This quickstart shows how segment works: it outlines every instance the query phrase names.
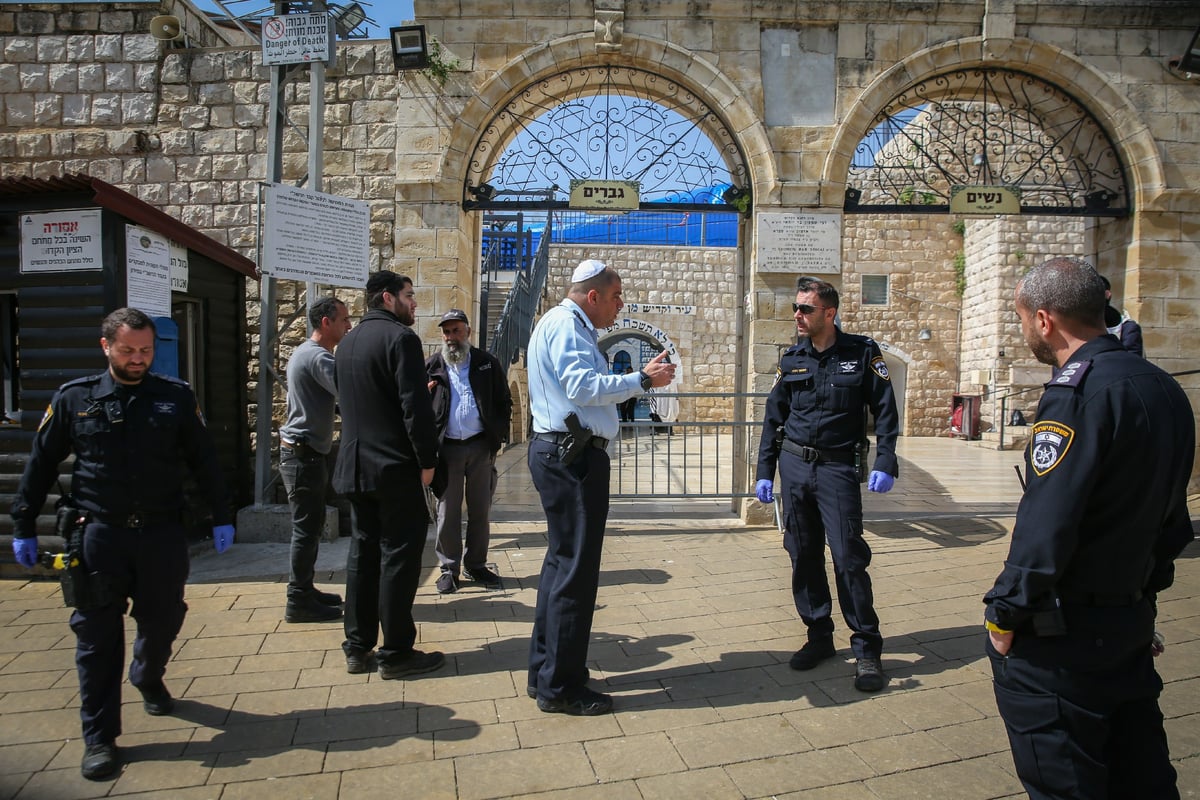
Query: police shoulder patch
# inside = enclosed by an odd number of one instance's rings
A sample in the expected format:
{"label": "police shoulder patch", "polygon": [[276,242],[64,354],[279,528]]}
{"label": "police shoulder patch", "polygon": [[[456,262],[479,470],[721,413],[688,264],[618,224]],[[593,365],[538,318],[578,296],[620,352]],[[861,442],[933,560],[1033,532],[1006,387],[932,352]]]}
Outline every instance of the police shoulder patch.
{"label": "police shoulder patch", "polygon": [[876,356],[871,362],[871,368],[879,377],[887,381],[890,381],[890,375],[885,361],[882,356]]}
{"label": "police shoulder patch", "polygon": [[1048,420],[1040,420],[1032,426],[1029,455],[1030,465],[1035,474],[1040,477],[1047,474],[1063,462],[1076,435],[1073,429],[1059,422]]}
{"label": "police shoulder patch", "polygon": [[1075,387],[1079,386],[1082,380],[1092,365],[1091,359],[1081,361],[1071,361],[1058,370],[1047,386],[1060,386]]}
{"label": "police shoulder patch", "polygon": [[52,404],[48,404],[37,430],[40,431],[49,423],[53,416],[53,409]]}

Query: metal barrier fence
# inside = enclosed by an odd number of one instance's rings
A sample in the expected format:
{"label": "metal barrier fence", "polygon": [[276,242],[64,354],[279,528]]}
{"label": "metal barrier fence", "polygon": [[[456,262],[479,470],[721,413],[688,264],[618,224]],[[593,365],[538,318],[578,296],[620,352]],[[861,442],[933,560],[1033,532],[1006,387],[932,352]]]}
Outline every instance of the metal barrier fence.
{"label": "metal barrier fence", "polygon": [[[686,498],[693,499],[730,499],[754,496],[751,470],[757,462],[757,450],[762,424],[761,420],[729,420],[709,421],[677,419],[671,422],[639,421],[622,423],[619,438],[609,446],[612,459],[610,491],[613,498],[638,499]],[[656,395],[660,397],[726,399],[739,401],[749,398],[766,398],[762,393],[678,393]]]}

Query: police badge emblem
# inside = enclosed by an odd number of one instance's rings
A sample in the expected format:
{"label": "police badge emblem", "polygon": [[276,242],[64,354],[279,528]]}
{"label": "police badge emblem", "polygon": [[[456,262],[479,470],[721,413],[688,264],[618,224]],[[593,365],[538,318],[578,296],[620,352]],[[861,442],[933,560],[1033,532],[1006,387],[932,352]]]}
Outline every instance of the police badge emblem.
{"label": "police badge emblem", "polygon": [[887,366],[882,356],[877,356],[872,360],[871,365],[872,370],[883,380],[890,381],[890,377]]}
{"label": "police badge emblem", "polygon": [[1031,430],[1029,457],[1031,467],[1036,475],[1040,477],[1046,475],[1063,461],[1073,441],[1075,433],[1071,428],[1055,421],[1043,420],[1035,423]]}

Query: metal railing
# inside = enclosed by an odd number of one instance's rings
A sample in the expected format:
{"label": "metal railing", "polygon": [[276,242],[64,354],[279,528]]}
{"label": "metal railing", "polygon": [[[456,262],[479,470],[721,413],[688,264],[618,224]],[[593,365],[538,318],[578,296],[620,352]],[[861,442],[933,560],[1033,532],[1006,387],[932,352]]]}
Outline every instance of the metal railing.
{"label": "metal railing", "polygon": [[[515,280],[506,300],[487,349],[506,366],[517,362],[522,351],[527,348],[532,330],[534,318],[542,298],[549,269],[549,246],[551,236],[542,236],[530,268],[518,270]],[[547,222],[547,232],[551,228],[553,215]]]}
{"label": "metal railing", "polygon": [[[998,450],[1003,450],[1005,442],[1005,432],[1008,417],[1007,404],[1008,399],[1035,391],[1044,391],[1044,386],[1041,385],[1007,394],[997,398],[1000,404],[999,432]],[[1200,369],[1192,369],[1168,374],[1174,378],[1200,374]]]}
{"label": "metal railing", "polygon": [[[750,471],[756,463],[761,420],[729,420],[709,421],[677,419],[671,422],[639,421],[622,423],[619,438],[609,446],[613,461],[609,489],[613,498],[636,499],[688,498],[693,499],[730,499],[754,496]],[[657,393],[657,397],[728,399],[735,403],[733,416],[737,416],[736,404],[745,398],[766,398],[763,393]]]}

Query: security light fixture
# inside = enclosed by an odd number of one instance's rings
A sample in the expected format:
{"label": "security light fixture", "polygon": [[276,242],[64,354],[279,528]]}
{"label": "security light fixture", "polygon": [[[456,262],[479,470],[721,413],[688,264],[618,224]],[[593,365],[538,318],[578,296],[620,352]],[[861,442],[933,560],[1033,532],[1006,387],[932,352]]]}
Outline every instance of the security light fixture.
{"label": "security light fixture", "polygon": [[1089,211],[1102,211],[1108,209],[1111,201],[1115,196],[1104,190],[1097,190],[1084,196],[1085,209]]}
{"label": "security light fixture", "polygon": [[394,60],[395,70],[416,69],[423,69],[429,65],[429,57],[425,25],[411,25],[390,28],[390,35]]}
{"label": "security light fixture", "polygon": [[848,187],[845,191],[845,208],[849,209],[857,207],[861,200],[862,194],[862,190],[852,187]]}
{"label": "security light fixture", "polygon": [[497,191],[494,186],[486,182],[474,187],[468,187],[468,192],[477,200],[483,202],[489,201],[495,196]]}
{"label": "security light fixture", "polygon": [[932,338],[932,331],[928,328],[921,328],[918,334],[918,341],[930,341]]}
{"label": "security light fixture", "polygon": [[1185,79],[1200,79],[1200,28],[1196,29],[1183,55],[1176,58],[1169,59],[1167,63],[1169,69]]}

